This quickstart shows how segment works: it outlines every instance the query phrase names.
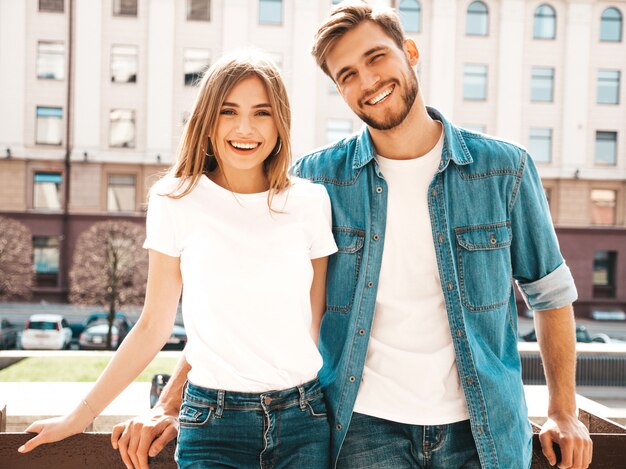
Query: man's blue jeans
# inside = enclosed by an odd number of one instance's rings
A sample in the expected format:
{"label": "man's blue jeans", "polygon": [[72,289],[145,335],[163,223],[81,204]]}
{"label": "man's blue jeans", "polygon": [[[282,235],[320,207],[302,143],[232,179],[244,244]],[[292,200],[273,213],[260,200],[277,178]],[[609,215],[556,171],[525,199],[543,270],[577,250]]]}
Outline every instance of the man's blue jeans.
{"label": "man's blue jeans", "polygon": [[417,468],[450,469],[480,469],[480,462],[468,420],[445,425],[425,426],[398,423],[361,414],[354,413],[345,439],[339,455],[337,469],[413,469]]}
{"label": "man's blue jeans", "polygon": [[294,468],[327,469],[329,462],[330,440],[330,429],[327,417],[324,397],[318,381],[314,380],[294,388],[257,394],[212,390],[187,383],[179,416],[179,434],[176,452],[176,458],[179,468],[222,468],[243,469],[252,468],[273,469]]}

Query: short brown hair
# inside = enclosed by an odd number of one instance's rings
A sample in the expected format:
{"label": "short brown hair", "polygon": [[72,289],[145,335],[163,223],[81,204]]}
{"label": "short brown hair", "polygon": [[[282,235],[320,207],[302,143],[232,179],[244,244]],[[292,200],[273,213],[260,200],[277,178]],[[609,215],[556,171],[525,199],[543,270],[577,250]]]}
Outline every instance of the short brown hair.
{"label": "short brown hair", "polygon": [[365,21],[370,21],[378,25],[387,33],[401,50],[403,47],[405,36],[399,17],[393,9],[382,5],[373,5],[364,0],[358,1],[344,1],[332,10],[329,17],[319,28],[315,36],[315,41],[312,49],[312,53],[319,67],[334,81],[328,69],[326,61],[327,55],[331,47],[346,33]]}

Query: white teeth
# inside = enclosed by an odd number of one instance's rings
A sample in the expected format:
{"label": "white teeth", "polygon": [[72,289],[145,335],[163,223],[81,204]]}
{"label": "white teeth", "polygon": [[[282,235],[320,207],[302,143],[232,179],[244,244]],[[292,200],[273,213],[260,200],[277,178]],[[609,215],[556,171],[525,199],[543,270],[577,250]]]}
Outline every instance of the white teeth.
{"label": "white teeth", "polygon": [[248,143],[234,142],[230,142],[233,147],[240,149],[245,149],[243,150],[253,149],[259,146],[259,143]]}
{"label": "white teeth", "polygon": [[391,93],[393,89],[393,87],[391,87],[386,90],[382,92],[374,98],[368,101],[368,104],[372,104],[370,105],[376,104],[379,102]]}

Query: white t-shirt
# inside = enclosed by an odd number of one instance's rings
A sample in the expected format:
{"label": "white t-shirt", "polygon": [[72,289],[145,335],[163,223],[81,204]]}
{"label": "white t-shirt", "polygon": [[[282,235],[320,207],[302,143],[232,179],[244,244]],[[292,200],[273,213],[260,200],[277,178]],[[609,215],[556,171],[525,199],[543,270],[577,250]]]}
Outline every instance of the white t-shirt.
{"label": "white t-shirt", "polygon": [[330,200],[324,186],[293,177],[291,187],[274,196],[272,208],[283,213],[270,212],[267,202],[267,192],[252,194],[235,194],[202,176],[194,189],[182,198],[174,199],[163,195],[176,188],[178,179],[166,177],[157,182],[151,190],[147,216],[147,236],[144,247],[172,256],[179,256],[183,282],[182,312],[188,338],[185,355],[191,367],[188,377],[191,382],[202,387],[243,392],[262,392],[293,387],[315,378],[322,364],[322,358],[310,335],[311,315],[310,291],[313,275],[311,259],[327,256],[338,250],[332,236]]}
{"label": "white t-shirt", "polygon": [[384,246],[374,318],[362,380],[354,411],[397,422],[418,425],[440,425],[465,420],[468,416],[465,399],[461,388],[438,269],[427,200],[428,189],[440,163],[443,141],[443,133],[437,145],[426,155],[411,160],[392,160],[377,156],[377,160],[388,186],[387,213]]}

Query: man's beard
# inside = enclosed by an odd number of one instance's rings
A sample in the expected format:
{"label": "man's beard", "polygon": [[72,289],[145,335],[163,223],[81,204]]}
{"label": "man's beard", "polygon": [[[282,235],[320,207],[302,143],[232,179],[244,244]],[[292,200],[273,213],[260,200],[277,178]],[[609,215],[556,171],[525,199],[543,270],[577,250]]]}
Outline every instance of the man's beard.
{"label": "man's beard", "polygon": [[405,84],[404,91],[401,95],[402,106],[400,110],[387,116],[380,120],[377,120],[361,111],[355,111],[358,117],[369,126],[374,129],[383,131],[393,129],[402,123],[410,112],[418,93],[418,82],[412,69],[408,67],[409,72]]}

